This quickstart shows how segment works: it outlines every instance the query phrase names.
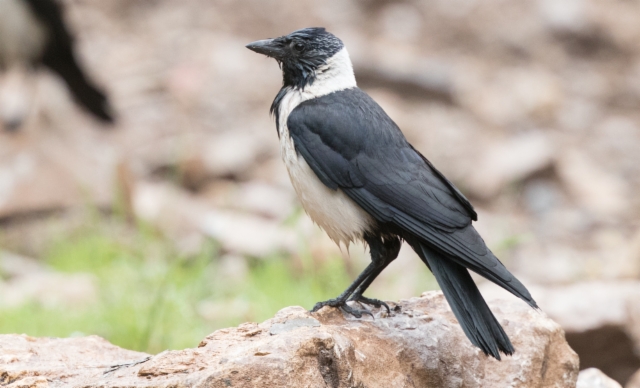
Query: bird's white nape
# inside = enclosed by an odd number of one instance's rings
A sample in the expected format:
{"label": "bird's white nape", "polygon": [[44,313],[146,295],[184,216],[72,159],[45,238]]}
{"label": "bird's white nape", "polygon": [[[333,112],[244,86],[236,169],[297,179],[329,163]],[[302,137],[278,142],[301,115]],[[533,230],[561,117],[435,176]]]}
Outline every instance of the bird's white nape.
{"label": "bird's white nape", "polygon": [[285,87],[286,92],[278,107],[279,112],[279,126],[278,131],[281,138],[288,138],[288,131],[286,127],[286,123],[289,115],[299,104],[305,101],[339,91],[357,87],[357,85],[351,61],[348,53],[345,47],[343,48],[327,60],[326,63],[316,70],[316,76],[313,82],[307,85],[302,89],[291,87]]}
{"label": "bird's white nape", "polygon": [[[279,126],[278,131],[282,140],[289,141],[289,135],[286,125],[289,114],[302,102],[339,91],[357,87],[356,81],[351,61],[348,53],[345,47],[343,48],[327,60],[325,64],[316,70],[316,76],[313,82],[307,85],[303,89],[299,89],[292,87],[286,87],[287,90],[278,107],[279,111]],[[282,156],[286,159],[288,154],[292,153],[291,157],[296,157],[292,146],[292,150]]]}
{"label": "bird's white nape", "polygon": [[346,47],[343,48],[327,60],[326,63],[317,69],[315,80],[311,84],[306,86],[301,93],[310,95],[307,99],[318,97],[338,91],[356,87],[357,85],[352,64]]}

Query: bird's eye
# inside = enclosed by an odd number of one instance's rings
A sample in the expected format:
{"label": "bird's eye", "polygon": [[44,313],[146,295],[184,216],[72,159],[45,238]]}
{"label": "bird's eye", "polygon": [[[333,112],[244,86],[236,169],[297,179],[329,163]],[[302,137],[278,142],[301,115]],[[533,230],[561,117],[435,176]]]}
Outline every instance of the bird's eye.
{"label": "bird's eye", "polygon": [[298,42],[293,45],[295,51],[300,52],[304,51],[305,47],[306,46],[302,43]]}

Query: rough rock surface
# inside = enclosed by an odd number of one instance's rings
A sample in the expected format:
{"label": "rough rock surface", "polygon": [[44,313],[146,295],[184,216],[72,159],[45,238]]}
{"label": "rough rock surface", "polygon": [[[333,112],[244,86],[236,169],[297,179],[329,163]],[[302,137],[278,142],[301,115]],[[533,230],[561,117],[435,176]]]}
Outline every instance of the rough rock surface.
{"label": "rough rock surface", "polygon": [[[87,387],[165,387],[170,386],[211,387],[492,387],[575,387],[578,371],[578,357],[565,342],[563,329],[542,313],[516,303],[502,302],[491,307],[513,341],[517,354],[500,362],[485,356],[466,339],[440,292],[427,292],[420,297],[391,304],[392,312],[389,317],[383,309],[374,311],[375,318],[345,318],[339,310],[326,307],[314,315],[299,307],[290,307],[282,310],[273,318],[261,323],[245,323],[236,328],[218,330],[205,338],[197,348],[163,352],[142,363],[148,355],[118,348],[97,337],[55,339],[10,335],[0,336],[0,385],[12,387],[80,386]],[[109,368],[115,364],[130,364],[117,368]]]}
{"label": "rough rock surface", "polygon": [[[579,354],[581,368],[597,368],[623,385],[627,383],[631,375],[640,368],[640,308],[637,302],[640,297],[640,282],[635,279],[625,281],[587,281],[569,285],[541,287],[525,282],[541,308],[565,329],[567,342]],[[485,283],[480,287],[488,301],[495,297],[515,300],[515,298],[498,288]]]}
{"label": "rough rock surface", "polygon": [[597,368],[589,368],[581,371],[579,375],[577,383],[576,388],[623,388],[620,384],[614,380],[610,378]]}
{"label": "rough rock surface", "polygon": [[76,385],[81,381],[98,381],[109,366],[113,364],[131,362],[148,356],[143,353],[122,349],[97,336],[91,336],[80,338],[36,338],[25,335],[1,335],[0,340],[0,386],[19,387],[38,387]]}
{"label": "rough rock surface", "polygon": [[640,370],[639,370],[635,373],[634,373],[625,386],[625,388],[640,388]]}

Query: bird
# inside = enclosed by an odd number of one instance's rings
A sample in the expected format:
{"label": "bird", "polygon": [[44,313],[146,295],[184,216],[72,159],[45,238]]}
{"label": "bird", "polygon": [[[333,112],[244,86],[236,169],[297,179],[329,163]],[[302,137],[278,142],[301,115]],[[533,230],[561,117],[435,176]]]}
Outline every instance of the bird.
{"label": "bird", "polygon": [[[110,123],[114,121],[112,110],[106,95],[85,73],[74,55],[74,40],[64,21],[62,7],[56,0],[0,0],[0,71],[4,72],[14,66],[25,67],[31,70],[44,67],[56,73],[65,83],[77,103],[101,122]],[[16,129],[22,124],[24,113],[13,117],[6,118],[5,123],[9,129]]]}
{"label": "bird", "polygon": [[305,211],[338,245],[361,241],[369,247],[371,262],[344,292],[335,298],[315,304],[312,313],[325,306],[337,307],[358,318],[369,310],[359,310],[346,303],[352,301],[389,310],[387,303],[363,295],[371,283],[398,255],[402,243],[406,242],[433,274],[462,329],[470,341],[486,355],[501,360],[500,354],[513,355],[514,346],[483,298],[469,271],[473,271],[519,297],[534,309],[539,308],[528,290],[499,260],[490,250],[472,224],[478,216],[470,202],[431,162],[409,143],[398,126],[374,100],[357,86],[352,64],[344,42],[321,26],[301,29],[277,38],[260,40],[245,45],[248,49],[276,60],[282,71],[283,83],[270,108],[275,120],[282,157],[293,187]]}

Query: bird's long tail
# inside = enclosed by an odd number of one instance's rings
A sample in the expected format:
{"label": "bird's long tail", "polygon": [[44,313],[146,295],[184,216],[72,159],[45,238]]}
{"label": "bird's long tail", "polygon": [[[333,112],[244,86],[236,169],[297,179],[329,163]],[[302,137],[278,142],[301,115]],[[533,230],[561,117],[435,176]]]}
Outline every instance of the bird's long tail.
{"label": "bird's long tail", "polygon": [[75,59],[70,47],[58,47],[58,50],[51,50],[43,57],[43,63],[52,70],[57,73],[62,77],[69,88],[74,100],[103,122],[109,123],[113,122],[113,118],[109,104],[106,95],[95,86],[91,82],[82,71]]}
{"label": "bird's long tail", "polygon": [[420,242],[409,242],[414,249],[433,273],[462,329],[471,342],[486,354],[500,360],[500,352],[509,355],[513,354],[514,349],[507,335],[489,308],[471,277],[468,270],[464,267],[447,258]]}

